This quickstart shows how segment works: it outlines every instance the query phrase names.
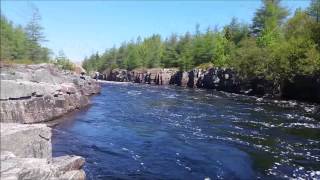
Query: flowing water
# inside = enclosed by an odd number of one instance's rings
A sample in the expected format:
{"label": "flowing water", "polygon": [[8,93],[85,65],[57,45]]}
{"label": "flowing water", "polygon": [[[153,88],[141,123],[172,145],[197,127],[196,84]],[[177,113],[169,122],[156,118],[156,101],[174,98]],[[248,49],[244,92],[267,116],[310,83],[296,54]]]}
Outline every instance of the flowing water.
{"label": "flowing water", "polygon": [[86,109],[65,117],[61,123],[54,127],[53,134],[53,144],[54,156],[69,154],[76,154],[86,158],[85,170],[88,179],[213,179],[256,179],[311,178],[320,179],[320,123],[317,105],[303,104],[292,101],[287,102],[268,100],[214,91],[132,84],[107,83],[102,85],[102,91],[100,95],[92,97],[92,105]]}

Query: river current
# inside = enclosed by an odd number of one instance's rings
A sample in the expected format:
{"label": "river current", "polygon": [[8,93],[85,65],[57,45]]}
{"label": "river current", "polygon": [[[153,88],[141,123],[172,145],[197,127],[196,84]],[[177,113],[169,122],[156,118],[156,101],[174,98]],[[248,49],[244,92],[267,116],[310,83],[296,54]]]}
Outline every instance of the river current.
{"label": "river current", "polygon": [[91,98],[92,105],[85,109],[63,117],[58,125],[54,126],[53,133],[53,156],[72,154],[79,155],[86,158],[85,170],[88,179],[210,179],[280,179],[295,178],[320,179],[320,121],[319,106],[291,101],[283,101],[269,100],[208,90],[192,89],[171,86],[167,87],[125,83],[107,83],[102,85],[102,90],[100,94]]}

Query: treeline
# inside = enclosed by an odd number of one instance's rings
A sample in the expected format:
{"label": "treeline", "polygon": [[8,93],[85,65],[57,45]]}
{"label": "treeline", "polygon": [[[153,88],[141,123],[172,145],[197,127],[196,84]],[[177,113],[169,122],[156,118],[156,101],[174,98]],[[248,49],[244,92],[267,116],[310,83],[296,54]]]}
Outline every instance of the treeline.
{"label": "treeline", "polygon": [[41,46],[41,42],[45,41],[45,38],[42,32],[43,29],[39,22],[41,18],[37,9],[35,9],[31,21],[24,27],[20,26],[16,26],[10,21],[1,13],[1,21],[0,19],[1,27],[1,52],[0,56],[1,60],[12,61],[19,63],[27,62],[34,63],[45,62],[49,62],[50,58],[50,51],[48,48]]}
{"label": "treeline", "polygon": [[83,66],[88,71],[102,71],[106,69],[121,68],[131,70],[136,68],[171,67],[177,67],[183,70],[189,70],[195,67],[200,66],[204,67],[210,64],[219,67],[230,67],[235,69],[244,77],[262,76],[275,82],[279,82],[284,79],[289,79],[297,74],[302,75],[312,75],[320,70],[320,0],[312,0],[309,7],[305,10],[297,9],[291,18],[287,18],[289,14],[288,10],[280,5],[280,0],[263,0],[263,6],[256,11],[252,24],[241,23],[235,18],[227,25],[220,30],[208,28],[205,32],[201,32],[198,24],[194,33],[188,32],[181,36],[174,34],[164,40],[158,34],[144,39],[138,38],[129,42],[123,42],[119,48],[114,47],[105,51],[103,54],[96,53],[84,59]]}
{"label": "treeline", "polygon": [[59,53],[55,58],[52,57],[52,53],[50,49],[41,45],[41,43],[46,41],[43,31],[43,28],[40,23],[41,17],[38,9],[36,7],[33,11],[32,18],[28,24],[24,27],[19,25],[15,25],[10,21],[1,13],[0,26],[0,36],[1,40],[0,47],[0,60],[3,61],[15,63],[31,64],[38,63],[52,63],[57,65],[63,69],[72,70],[74,69],[74,65],[66,56],[62,50]]}

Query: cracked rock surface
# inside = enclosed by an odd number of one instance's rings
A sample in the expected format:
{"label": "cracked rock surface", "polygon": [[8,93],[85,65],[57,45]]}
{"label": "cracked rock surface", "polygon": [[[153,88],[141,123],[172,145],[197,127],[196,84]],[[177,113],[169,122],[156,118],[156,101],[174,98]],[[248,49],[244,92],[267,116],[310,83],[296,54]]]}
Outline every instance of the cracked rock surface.
{"label": "cracked rock surface", "polygon": [[89,96],[100,92],[100,85],[89,77],[80,78],[80,76],[59,69],[53,65],[49,64],[39,64],[37,65],[17,65],[6,67],[1,67],[0,82],[1,86],[0,101],[0,106],[1,110],[0,115],[1,122],[14,123],[36,123],[48,121],[61,116],[73,110],[81,108],[89,104]]}
{"label": "cracked rock surface", "polygon": [[16,157],[12,152],[6,151],[1,151],[1,179],[6,180],[31,179],[29,180],[56,180],[60,179],[67,180],[82,180],[86,178],[85,172],[81,169],[85,162],[83,158],[79,156],[64,156],[56,158],[53,158],[52,162],[48,162],[46,159],[36,158],[26,158]]}
{"label": "cracked rock surface", "polygon": [[6,123],[1,123],[1,169],[0,176],[2,180],[28,179],[32,180],[53,179],[65,179],[80,180],[85,179],[86,175],[82,168],[85,162],[85,159],[79,156],[68,156],[52,157],[51,129],[44,124],[28,124]]}
{"label": "cracked rock surface", "polygon": [[52,64],[38,64],[36,65],[13,65],[4,67],[0,67],[0,85],[1,89],[0,94],[0,110],[1,158],[1,163],[0,180],[7,180],[24,179],[29,180],[60,179],[81,180],[87,178],[82,168],[86,160],[79,156],[70,156],[52,157],[51,130],[46,124],[38,124],[52,120],[69,112],[83,107],[89,104],[89,96],[100,92],[100,85],[89,77],[81,77],[70,72],[60,70]]}
{"label": "cracked rock surface", "polygon": [[12,123],[1,123],[1,151],[8,151],[12,152],[15,156],[19,157],[32,158],[43,158],[51,161],[52,156],[51,133],[51,129],[44,124],[36,124],[28,125]]}

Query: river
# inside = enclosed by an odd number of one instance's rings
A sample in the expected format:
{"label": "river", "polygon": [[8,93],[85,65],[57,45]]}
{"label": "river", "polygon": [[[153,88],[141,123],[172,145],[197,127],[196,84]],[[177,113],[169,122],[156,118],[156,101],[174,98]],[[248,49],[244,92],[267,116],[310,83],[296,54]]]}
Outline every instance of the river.
{"label": "river", "polygon": [[53,128],[53,155],[77,154],[86,158],[85,170],[88,179],[212,179],[255,179],[308,178],[320,178],[320,126],[319,113],[315,113],[317,105],[299,103],[292,101],[286,102],[270,100],[214,91],[205,90],[135,84],[102,83],[102,90],[100,95],[92,97],[92,105],[85,109],[63,117],[61,122]]}

